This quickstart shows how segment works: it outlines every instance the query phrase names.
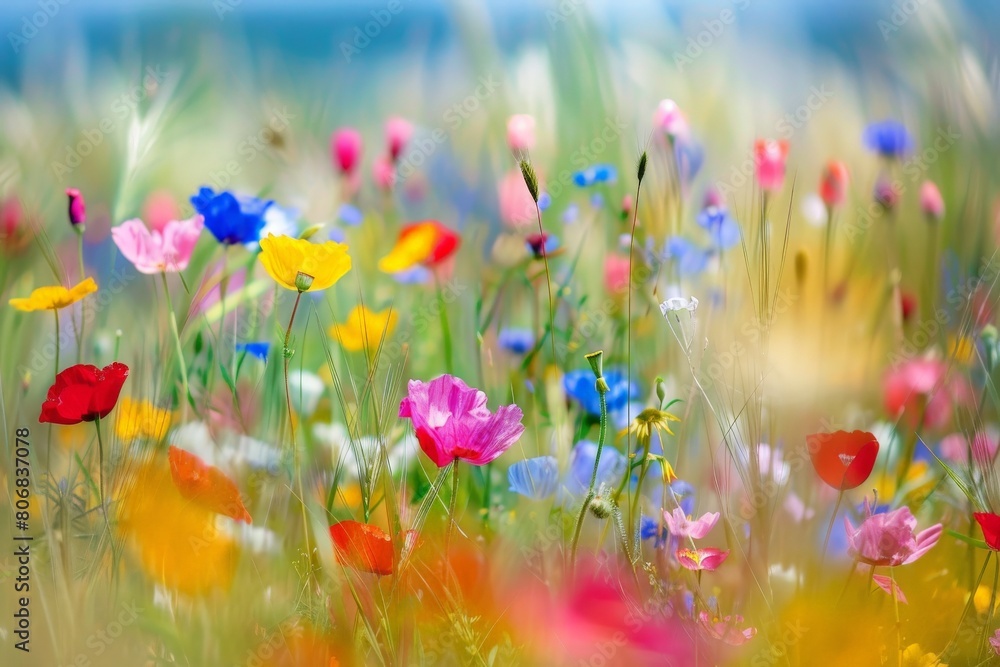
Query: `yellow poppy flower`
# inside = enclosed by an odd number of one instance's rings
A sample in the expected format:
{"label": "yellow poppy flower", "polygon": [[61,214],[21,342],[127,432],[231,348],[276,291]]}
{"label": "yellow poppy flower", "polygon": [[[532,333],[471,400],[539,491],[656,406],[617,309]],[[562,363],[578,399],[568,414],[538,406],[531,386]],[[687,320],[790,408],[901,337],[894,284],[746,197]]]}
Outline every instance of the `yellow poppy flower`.
{"label": "yellow poppy flower", "polygon": [[347,351],[377,350],[383,339],[388,337],[395,327],[398,319],[398,313],[393,310],[375,312],[362,305],[354,307],[350,312],[345,323],[332,325],[329,329],[329,335],[338,341]]}
{"label": "yellow poppy flower", "polygon": [[401,234],[396,244],[388,255],[380,259],[378,268],[385,273],[396,273],[404,271],[424,261],[432,254],[439,237],[439,231],[431,224],[417,224],[408,229],[405,233]]}
{"label": "yellow poppy flower", "polygon": [[37,288],[26,298],[14,298],[9,301],[10,305],[20,310],[27,312],[46,309],[51,310],[60,309],[73,304],[82,299],[86,296],[97,291],[98,287],[93,278],[87,278],[73,287],[68,289],[62,286],[46,286]]}
{"label": "yellow poppy flower", "polygon": [[260,241],[261,250],[260,261],[271,277],[279,284],[288,289],[301,292],[327,289],[334,284],[351,269],[351,261],[346,244],[329,241],[320,244],[285,236],[270,235]]}
{"label": "yellow poppy flower", "polygon": [[122,398],[117,405],[115,427],[116,434],[123,440],[131,440],[139,438],[144,438],[157,442],[164,438],[170,425],[171,411],[156,407],[147,400],[136,401],[129,398]]}

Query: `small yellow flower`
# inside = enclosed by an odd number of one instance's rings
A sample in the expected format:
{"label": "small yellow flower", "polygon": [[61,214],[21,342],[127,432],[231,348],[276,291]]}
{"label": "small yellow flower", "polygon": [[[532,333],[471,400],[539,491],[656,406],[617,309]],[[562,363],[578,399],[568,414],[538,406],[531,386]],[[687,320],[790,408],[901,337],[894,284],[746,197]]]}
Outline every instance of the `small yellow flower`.
{"label": "small yellow flower", "polygon": [[119,438],[126,440],[133,440],[139,438],[144,438],[156,442],[160,441],[165,437],[170,425],[171,414],[169,410],[158,408],[147,400],[137,401],[128,398],[124,398],[119,401],[116,412],[115,431]]}
{"label": "small yellow flower", "polygon": [[947,664],[941,663],[937,654],[930,652],[926,652],[921,648],[919,644],[911,644],[902,652],[900,661],[903,667],[948,667]]}
{"label": "small yellow flower", "polygon": [[271,277],[279,284],[288,289],[298,291],[315,291],[327,289],[334,284],[351,269],[351,261],[346,244],[329,241],[322,243],[312,243],[306,240],[283,236],[270,235],[260,241],[261,250],[260,261]]}
{"label": "small yellow flower", "polygon": [[329,329],[329,335],[338,341],[348,351],[359,351],[364,350],[375,351],[394,329],[398,319],[398,313],[393,310],[375,312],[362,305],[353,308],[350,312],[345,323],[332,325]]}
{"label": "small yellow flower", "polygon": [[670,422],[681,422],[680,418],[668,412],[655,408],[646,408],[635,417],[627,429],[623,430],[620,434],[631,433],[635,434],[638,442],[642,444],[648,443],[654,430],[662,430],[671,435],[674,434],[669,425]]}
{"label": "small yellow flower", "polygon": [[27,312],[46,309],[51,310],[60,309],[73,304],[82,299],[86,296],[97,291],[98,287],[93,278],[87,278],[70,289],[60,286],[46,286],[37,288],[26,298],[14,298],[9,301],[10,305],[20,310]]}
{"label": "small yellow flower", "polygon": [[970,337],[966,336],[959,337],[949,336],[949,356],[959,363],[965,365],[972,363],[975,351],[975,343]]}

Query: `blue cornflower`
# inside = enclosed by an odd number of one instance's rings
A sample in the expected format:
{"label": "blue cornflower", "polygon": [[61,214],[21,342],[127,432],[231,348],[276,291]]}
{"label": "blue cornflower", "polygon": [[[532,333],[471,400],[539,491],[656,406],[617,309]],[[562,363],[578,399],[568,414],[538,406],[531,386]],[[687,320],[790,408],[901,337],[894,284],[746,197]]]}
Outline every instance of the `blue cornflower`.
{"label": "blue cornflower", "polygon": [[699,247],[682,236],[672,236],[666,241],[665,252],[666,258],[673,259],[682,275],[695,275],[704,271],[707,267],[710,256],[709,252]]}
{"label": "blue cornflower", "polygon": [[[570,456],[570,464],[564,484],[566,491],[573,495],[581,495],[586,493],[593,473],[594,463],[597,451],[597,444],[588,440],[582,440],[575,445]],[[626,457],[613,447],[609,445],[602,447],[595,490],[603,483],[609,486],[616,486],[621,480],[628,466]]]}
{"label": "blue cornflower", "polygon": [[741,235],[739,224],[729,213],[726,208],[710,206],[704,209],[697,215],[697,223],[711,234],[713,243],[721,250],[730,248],[740,243]]}
{"label": "blue cornflower", "polygon": [[552,202],[552,198],[548,193],[543,191],[539,194],[539,198],[537,204],[540,211],[544,212],[550,206]]}
{"label": "blue cornflower", "polygon": [[682,183],[690,183],[696,176],[702,167],[704,160],[704,151],[700,144],[690,139],[684,138],[679,138],[675,143],[674,148],[675,158]]}
{"label": "blue cornflower", "polygon": [[508,479],[511,491],[534,500],[542,500],[552,495],[556,490],[558,483],[558,465],[556,459],[550,455],[521,460],[511,465],[508,469]]}
{"label": "blue cornflower", "polygon": [[579,213],[579,206],[576,204],[570,204],[563,212],[561,218],[564,224],[573,223],[577,221]]}
{"label": "blue cornflower", "polygon": [[[564,376],[564,390],[570,398],[576,400],[587,413],[594,416],[600,416],[600,399],[596,386],[596,379],[591,369],[572,370]],[[630,399],[637,399],[640,395],[640,390],[636,382],[629,383],[625,374],[618,370],[609,370],[604,374],[604,378],[609,388],[606,397],[608,412],[612,413],[625,407]]]}
{"label": "blue cornflower", "polygon": [[338,211],[338,219],[346,224],[353,226],[358,226],[363,222],[364,215],[360,209],[350,204],[344,204],[341,205]]}
{"label": "blue cornflower", "polygon": [[865,129],[863,136],[864,144],[870,149],[887,158],[899,158],[910,152],[913,146],[912,139],[903,123],[893,120],[885,120],[868,125]]}
{"label": "blue cornflower", "polygon": [[227,191],[216,193],[210,187],[202,187],[196,195],[191,197],[191,202],[197,212],[203,216],[205,225],[219,242],[227,245],[252,243],[259,240],[261,231],[265,224],[264,214],[274,201],[245,196],[237,196]]}
{"label": "blue cornflower", "polygon": [[[693,515],[695,504],[695,489],[691,484],[683,480],[678,479],[671,483],[668,491],[679,505],[686,515]],[[662,503],[666,506],[672,506],[672,504]]]}
{"label": "blue cornflower", "polygon": [[660,522],[656,519],[645,515],[641,515],[640,522],[640,538],[644,541],[655,537],[659,538],[661,534]]}
{"label": "blue cornflower", "polygon": [[535,338],[533,333],[530,329],[522,328],[503,328],[498,335],[498,342],[501,348],[518,355],[524,354],[531,350],[535,343]]}
{"label": "blue cornflower", "polygon": [[617,172],[614,166],[606,164],[597,164],[580,171],[574,173],[572,177],[574,184],[580,187],[586,187],[600,183],[611,183],[617,181]]}
{"label": "blue cornflower", "polygon": [[269,351],[270,343],[265,341],[259,341],[257,342],[252,342],[238,343],[235,348],[237,352],[245,352],[263,361],[266,361]]}

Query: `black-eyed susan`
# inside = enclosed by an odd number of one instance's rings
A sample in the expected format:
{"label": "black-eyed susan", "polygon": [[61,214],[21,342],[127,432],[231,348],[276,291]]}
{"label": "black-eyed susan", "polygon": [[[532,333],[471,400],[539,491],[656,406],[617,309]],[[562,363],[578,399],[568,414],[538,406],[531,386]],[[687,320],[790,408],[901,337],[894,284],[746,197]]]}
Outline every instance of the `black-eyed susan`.
{"label": "black-eyed susan", "polygon": [[298,239],[287,236],[278,236],[270,235],[260,240],[261,250],[260,261],[268,273],[278,284],[287,289],[300,292],[324,290],[332,286],[351,269],[351,261],[346,244],[329,241],[322,243],[314,243],[304,239]]}
{"label": "black-eyed susan", "polygon": [[70,306],[98,290],[98,286],[93,278],[87,278],[69,289],[62,286],[46,286],[35,288],[28,297],[10,299],[9,304],[19,310],[27,312],[42,310],[56,310]]}

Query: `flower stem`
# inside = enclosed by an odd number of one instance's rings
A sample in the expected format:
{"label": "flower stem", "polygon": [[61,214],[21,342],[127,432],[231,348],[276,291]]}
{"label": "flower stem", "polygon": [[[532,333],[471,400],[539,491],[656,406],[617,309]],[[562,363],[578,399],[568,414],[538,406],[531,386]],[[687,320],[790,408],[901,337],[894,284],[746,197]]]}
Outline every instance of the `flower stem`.
{"label": "flower stem", "polygon": [[[85,317],[81,306],[81,312],[79,326],[77,330],[77,357],[78,363],[83,363],[82,353],[82,349],[84,334]],[[78,256],[80,275],[80,281],[85,280],[85,270],[83,250],[83,234],[81,231],[78,235]]]}
{"label": "flower stem", "polygon": [[548,254],[545,248],[545,235],[541,220],[541,216],[540,209],[536,200],[535,204],[537,224],[542,241],[542,252],[541,252],[545,270],[548,295],[549,319],[549,333],[553,364],[557,363],[555,340],[554,315],[554,303],[551,277],[548,260]]}
{"label": "flower stem", "polygon": [[55,359],[54,378],[58,377],[60,361],[60,326],[59,309],[52,309],[55,317]]}
{"label": "flower stem", "polygon": [[605,441],[607,428],[607,408],[606,393],[598,388],[600,404],[600,425],[598,445],[593,469],[586,496],[577,518],[572,541],[570,565],[571,569],[575,567],[579,539],[585,515],[590,503],[594,496],[594,489],[598,474],[600,458]]}
{"label": "flower stem", "polygon": [[164,271],[161,276],[170,316],[171,328],[175,344],[182,377],[183,394],[182,403],[184,406],[184,412],[186,413],[188,403],[192,400],[190,394],[186,363],[184,358],[183,347],[180,339],[176,316],[172,303],[167,280],[166,272]]}
{"label": "flower stem", "polygon": [[450,545],[452,537],[457,521],[456,512],[457,498],[459,490],[458,457],[453,461],[452,480],[452,490],[450,499],[449,514],[449,522],[445,542],[445,558],[447,559],[450,554]]}
{"label": "flower stem", "polygon": [[445,301],[444,300],[443,292],[437,272],[435,272],[435,283],[439,309],[439,318],[442,331],[442,341],[445,355],[446,369],[449,374],[453,374],[453,348]]}
{"label": "flower stem", "polygon": [[309,526],[304,488],[302,477],[300,454],[296,444],[295,433],[295,422],[290,395],[289,372],[289,363],[294,351],[290,347],[292,329],[303,291],[298,291],[295,300],[286,331],[283,349],[283,370],[286,400],[290,432],[290,443],[293,455],[293,466],[301,508],[307,557],[312,563],[312,553]]}
{"label": "flower stem", "polygon": [[97,432],[97,436],[99,448],[99,483],[100,501],[103,512],[104,506],[104,500],[105,496],[104,489],[104,469],[103,465],[104,457],[104,450],[103,441],[100,424],[100,417],[95,418],[95,427]]}
{"label": "flower stem", "polygon": [[836,518],[844,496],[844,492],[842,489],[838,495],[837,501],[825,536],[822,554],[820,564],[820,569],[822,569],[827,553],[829,543]]}

